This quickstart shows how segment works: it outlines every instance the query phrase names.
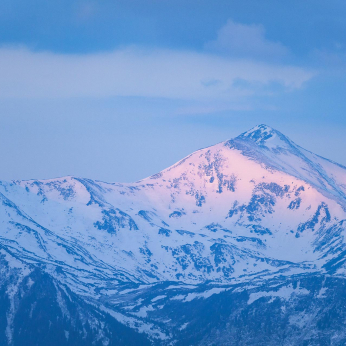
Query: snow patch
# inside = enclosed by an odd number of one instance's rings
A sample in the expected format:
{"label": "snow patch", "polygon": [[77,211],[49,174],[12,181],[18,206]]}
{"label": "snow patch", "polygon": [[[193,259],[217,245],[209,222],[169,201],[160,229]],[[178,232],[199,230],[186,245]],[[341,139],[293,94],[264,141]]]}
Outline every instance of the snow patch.
{"label": "snow patch", "polygon": [[[249,299],[247,303],[249,305],[256,301],[257,300],[263,297],[277,297],[284,300],[288,300],[290,299],[292,295],[306,295],[310,293],[311,292],[304,288],[300,288],[298,285],[295,289],[291,284],[288,286],[284,286],[282,287],[277,291],[261,292],[251,293]],[[273,299],[269,301],[272,303]]]}

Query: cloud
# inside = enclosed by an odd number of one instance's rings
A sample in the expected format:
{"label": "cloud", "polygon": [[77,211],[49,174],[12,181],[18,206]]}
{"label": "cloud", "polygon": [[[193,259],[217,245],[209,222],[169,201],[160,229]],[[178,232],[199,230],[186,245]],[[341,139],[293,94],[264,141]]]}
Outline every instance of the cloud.
{"label": "cloud", "polygon": [[264,59],[269,60],[283,57],[289,53],[289,50],[279,42],[274,42],[270,41],[265,38],[265,28],[261,25],[247,25],[236,23],[229,19],[228,22],[219,31],[216,40],[206,43],[205,48],[209,50],[238,57],[244,57],[256,59]]}
{"label": "cloud", "polygon": [[230,102],[259,93],[265,92],[272,85],[280,85],[279,92],[285,92],[299,88],[314,75],[313,71],[293,66],[268,64],[261,62],[231,59],[210,54],[183,51],[156,49],[141,49],[136,46],[105,53],[79,55],[57,54],[46,52],[33,52],[26,49],[0,49],[0,98],[65,98],[82,97],[103,98],[119,96],[156,97],[161,98],[191,100],[221,100]]}

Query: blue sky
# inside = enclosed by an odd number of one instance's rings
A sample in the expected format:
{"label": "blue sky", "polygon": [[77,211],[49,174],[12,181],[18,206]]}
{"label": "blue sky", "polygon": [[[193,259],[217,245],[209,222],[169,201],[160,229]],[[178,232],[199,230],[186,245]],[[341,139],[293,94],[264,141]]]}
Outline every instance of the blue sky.
{"label": "blue sky", "polygon": [[281,131],[305,148],[346,165],[345,137],[346,115],[346,3],[342,1],[222,1],[189,0],[141,1],[82,1],[2,0],[0,4],[0,155],[2,166],[0,176],[2,180],[40,178],[74,175],[109,181],[131,182],[153,174],[198,149],[233,137],[260,123],[265,123]]}

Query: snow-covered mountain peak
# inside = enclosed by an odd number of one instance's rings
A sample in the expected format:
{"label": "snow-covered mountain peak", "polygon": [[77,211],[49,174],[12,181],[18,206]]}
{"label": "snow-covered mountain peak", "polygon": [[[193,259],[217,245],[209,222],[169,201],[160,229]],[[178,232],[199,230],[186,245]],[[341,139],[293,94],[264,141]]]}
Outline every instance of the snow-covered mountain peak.
{"label": "snow-covered mountain peak", "polygon": [[280,132],[265,124],[260,124],[262,125],[258,125],[235,138],[235,140],[242,141],[247,141],[262,147],[266,147],[270,149],[275,148],[279,148],[288,150],[297,147],[294,143]]}
{"label": "snow-covered mountain peak", "polygon": [[[308,311],[306,317],[300,313],[311,302],[336,300],[339,307],[345,296],[343,288],[346,277],[346,168],[303,149],[279,132],[265,125],[259,125],[235,138],[195,152],[159,173],[135,183],[109,183],[71,176],[54,179],[0,182],[0,302],[0,321],[7,321],[7,343],[0,332],[0,345],[20,345],[12,342],[25,330],[19,321],[25,316],[31,329],[35,316],[47,316],[41,310],[51,311],[52,316],[47,319],[46,330],[56,325],[69,344],[83,345],[95,335],[78,344],[72,337],[85,333],[87,323],[91,323],[90,331],[99,330],[96,345],[151,345],[131,334],[132,342],[111,343],[103,337],[112,329],[104,323],[113,318],[128,328],[148,334],[150,338],[160,340],[155,345],[178,345],[175,340],[182,340],[201,323],[193,322],[195,316],[203,316],[196,308],[201,303],[201,311],[211,311],[215,308],[218,317],[226,304],[233,303],[225,313],[229,322],[229,316],[255,316],[255,321],[263,321],[252,311],[263,311],[280,322],[289,320],[286,314],[299,312],[294,321],[306,320],[309,325],[318,325],[308,319],[316,313]],[[62,325],[76,311],[82,311],[81,320]],[[336,296],[334,282],[327,283],[336,272],[341,284]],[[215,339],[218,345],[234,344],[229,340]],[[44,305],[36,300],[47,292]],[[84,332],[72,332],[70,325],[76,326]],[[211,316],[205,319],[207,326],[215,318]],[[257,341],[246,345],[270,345]],[[208,339],[202,343],[192,343],[198,345],[212,344]],[[38,319],[35,323],[42,329],[42,321]],[[295,309],[295,302],[306,304]],[[57,310],[62,312],[56,323]],[[337,321],[346,319],[335,314]],[[116,325],[116,336],[122,331]],[[330,279],[321,278],[327,274]],[[250,321],[251,330],[255,324]]]}
{"label": "snow-covered mountain peak", "polygon": [[236,150],[249,159],[256,162],[270,170],[280,171],[304,181],[318,189],[322,193],[329,196],[332,195],[337,196],[339,202],[343,204],[346,198],[345,190],[346,176],[346,171],[345,167],[315,154],[301,147],[280,132],[266,125],[259,125],[235,138],[225,142],[224,145],[231,150]]}

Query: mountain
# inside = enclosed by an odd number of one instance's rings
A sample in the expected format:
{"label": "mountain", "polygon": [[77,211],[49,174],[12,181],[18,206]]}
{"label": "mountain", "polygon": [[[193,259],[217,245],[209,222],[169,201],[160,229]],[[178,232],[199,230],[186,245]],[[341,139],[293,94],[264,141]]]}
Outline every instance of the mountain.
{"label": "mountain", "polygon": [[346,345],[346,298],[344,291],[346,280],[346,167],[316,155],[298,146],[281,133],[265,125],[259,125],[235,138],[195,152],[172,166],[152,176],[132,184],[108,183],[73,176],[55,179],[0,182],[0,271],[0,345],[7,345],[211,345]]}

